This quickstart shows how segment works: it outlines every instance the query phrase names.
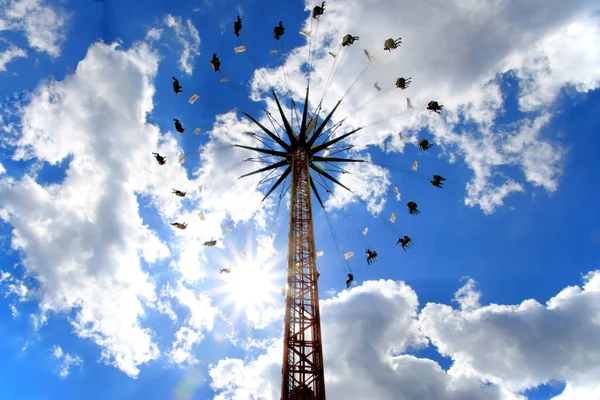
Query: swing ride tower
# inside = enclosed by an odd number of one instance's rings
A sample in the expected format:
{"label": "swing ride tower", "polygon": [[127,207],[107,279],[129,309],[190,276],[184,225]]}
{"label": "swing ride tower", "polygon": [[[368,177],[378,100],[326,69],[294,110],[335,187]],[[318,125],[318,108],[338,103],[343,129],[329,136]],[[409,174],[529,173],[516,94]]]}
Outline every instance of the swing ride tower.
{"label": "swing ride tower", "polygon": [[[314,55],[316,38],[304,30],[300,32],[309,38],[308,79],[301,119],[299,118],[282,56],[283,46],[279,49],[277,45],[285,30],[282,21],[272,30],[277,49],[268,53],[278,54],[290,102],[290,119],[286,117],[277,94],[271,91],[280,115],[279,121],[275,121],[269,111],[265,110],[274,130],[269,129],[248,113],[244,113],[256,126],[258,132],[245,132],[260,143],[259,147],[236,143],[232,146],[258,153],[260,157],[249,158],[243,161],[257,161],[268,165],[240,176],[240,178],[267,173],[259,183],[276,180],[264,196],[263,202],[281,185],[286,190],[287,179],[291,177],[289,234],[288,240],[287,277],[284,293],[285,305],[281,400],[326,400],[319,303],[318,282],[313,221],[312,193],[323,210],[325,208],[317,186],[333,195],[329,182],[353,192],[326,171],[345,174],[350,172],[338,166],[338,164],[372,162],[368,160],[345,158],[338,156],[350,150],[352,145],[336,144],[360,131],[363,126],[342,134],[335,134],[337,130],[347,118],[379,97],[369,100],[335,124],[328,124],[345,97],[363,74],[370,70],[384,51],[391,51],[399,46],[401,39],[386,39],[383,50],[374,56],[363,50],[369,61],[330,112],[319,123],[319,115],[322,103],[336,68],[337,54],[329,53],[335,60],[317,106],[309,121],[308,114],[310,77]],[[235,53],[246,52],[268,87],[274,88],[252,57],[241,39],[242,21],[239,15],[234,25],[234,33],[240,41],[240,46],[234,48]],[[325,2],[313,8],[312,17],[316,21],[318,34],[319,16],[323,15]],[[403,90],[407,88],[411,78],[398,78],[397,82],[381,94],[395,86]],[[347,34],[339,47],[338,52],[360,38]],[[214,52],[211,64],[214,70],[219,73],[220,61]],[[342,250],[326,213],[330,229],[340,251]],[[438,112],[442,108],[432,101],[428,109]],[[181,92],[178,82],[173,77],[175,94]],[[353,279],[348,263],[348,285]],[[279,199],[278,207],[286,191],[282,190]],[[223,76],[220,82],[232,82]],[[413,108],[407,97],[407,109]],[[375,83],[378,93],[383,90]],[[270,176],[279,170],[279,175]]]}
{"label": "swing ride tower", "polygon": [[[332,139],[332,134],[327,135],[325,128],[342,100],[340,100],[321,124],[316,124],[316,114],[313,118],[315,122],[307,122],[307,114],[309,89],[307,87],[302,117],[297,133],[284,114],[277,95],[273,93],[283,123],[284,141],[278,134],[271,131],[251,116],[245,113],[280,149],[251,147],[242,145],[234,146],[276,157],[270,165],[239,177],[240,178],[281,168],[283,172],[266,194],[263,201],[291,174],[290,224],[288,246],[286,297],[282,375],[282,389],[281,400],[322,400],[326,399],[320,319],[318,288],[311,196],[311,188],[322,208],[323,204],[311,172],[325,182],[326,179],[346,189],[350,190],[327,172],[319,164],[328,164],[364,161],[353,159],[326,156],[334,144],[359,131],[361,127]],[[327,139],[319,141],[320,137]]]}
{"label": "swing ride tower", "polygon": [[287,286],[284,331],[284,343],[282,376],[282,399],[325,399],[325,390],[318,292],[318,284],[310,191],[309,170],[310,153],[305,149],[299,147],[292,156],[292,176],[290,210],[290,226],[288,244]]}

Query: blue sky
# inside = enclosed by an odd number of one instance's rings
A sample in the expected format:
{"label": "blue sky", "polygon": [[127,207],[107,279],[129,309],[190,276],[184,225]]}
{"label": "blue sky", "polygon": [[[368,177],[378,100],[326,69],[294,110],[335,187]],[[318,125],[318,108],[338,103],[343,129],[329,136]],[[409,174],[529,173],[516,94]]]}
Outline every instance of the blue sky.
{"label": "blue sky", "polygon": [[[144,2],[86,1],[6,0],[0,12],[0,274],[0,397],[8,399],[279,399],[283,300],[289,197],[284,196],[276,216],[279,191],[261,204],[267,185],[256,186],[259,178],[236,179],[260,164],[240,162],[253,155],[230,144],[258,145],[243,132],[256,129],[240,114],[244,110],[270,126],[263,108],[277,115],[270,93],[272,86],[289,108],[289,92],[296,101],[304,96],[308,56],[312,53],[311,108],[323,100],[321,116],[343,97],[333,122],[346,118],[338,133],[365,126],[352,140],[351,156],[371,160],[338,177],[353,193],[335,187],[324,212],[313,198],[318,268],[328,398],[433,399],[593,399],[599,396],[600,325],[597,306],[600,302],[598,180],[600,77],[600,26],[594,1],[474,3],[459,1],[415,5],[411,1],[331,2],[318,24],[308,16],[315,2]],[[378,96],[374,83],[388,89],[400,75],[414,78],[406,92],[393,88]],[[389,54],[380,50],[386,38],[402,36],[403,45]],[[412,237],[415,246],[405,253],[394,243],[403,233]],[[282,41],[275,43],[270,31],[281,19],[287,28]],[[434,98],[446,107],[441,116],[425,111],[425,104]],[[208,64],[213,51],[222,59],[222,74],[216,74]],[[340,49],[341,37],[348,33],[361,37],[352,47]],[[378,250],[378,261],[368,267],[363,256],[366,247]],[[243,19],[241,42],[233,35],[232,24],[239,13]],[[448,178],[442,190],[428,184],[434,173]],[[405,203],[411,199],[419,203],[420,216],[409,216]],[[343,248],[338,251],[325,218],[327,213]],[[159,167],[150,155],[155,150],[167,157],[167,166]],[[174,95],[170,76],[178,77],[185,93]],[[422,137],[436,144],[426,153],[417,148]],[[182,135],[174,131],[172,118],[180,119],[187,131]],[[347,271],[355,273],[355,286],[344,289]],[[169,222],[188,222],[186,231],[173,230]],[[170,194],[173,187],[189,192],[184,200]],[[363,48],[376,56],[369,70]],[[232,275],[218,275],[218,269],[233,265]],[[215,248],[201,246],[210,239],[219,240]],[[192,105],[186,101],[195,92],[201,98]],[[248,52],[235,54],[233,48],[243,44]],[[340,253],[355,252],[347,264]],[[302,28],[311,33],[311,40],[298,33]],[[282,55],[268,54],[277,46]],[[407,96],[415,107],[407,111]],[[398,184],[401,200],[392,190]]]}

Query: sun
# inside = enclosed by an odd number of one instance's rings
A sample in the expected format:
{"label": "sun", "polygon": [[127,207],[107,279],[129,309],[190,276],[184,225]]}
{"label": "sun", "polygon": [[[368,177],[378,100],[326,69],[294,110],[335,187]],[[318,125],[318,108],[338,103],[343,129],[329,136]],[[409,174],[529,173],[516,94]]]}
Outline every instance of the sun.
{"label": "sun", "polygon": [[[224,295],[223,301],[223,305],[233,305],[234,308],[233,315],[238,316],[243,313],[249,321],[257,321],[261,319],[261,315],[264,310],[270,306],[274,306],[281,305],[279,300],[283,278],[284,274],[274,269],[273,263],[261,263],[261,261],[253,258],[247,258],[237,257],[234,263],[227,264],[227,267],[231,272],[220,275],[222,282],[219,286],[218,293]],[[279,280],[279,284],[275,282]]]}

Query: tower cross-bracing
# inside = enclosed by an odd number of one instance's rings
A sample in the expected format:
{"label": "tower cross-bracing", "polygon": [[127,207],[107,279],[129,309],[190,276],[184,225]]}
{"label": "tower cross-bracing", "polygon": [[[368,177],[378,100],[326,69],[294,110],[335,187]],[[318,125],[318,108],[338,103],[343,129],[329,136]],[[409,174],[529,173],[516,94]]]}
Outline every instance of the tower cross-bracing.
{"label": "tower cross-bracing", "polygon": [[[350,191],[320,165],[353,162],[363,162],[363,160],[334,157],[329,156],[332,146],[363,128],[358,128],[332,139],[332,133],[326,134],[331,128],[325,129],[341,101],[341,99],[320,124],[307,122],[309,89],[307,88],[301,121],[296,132],[285,115],[277,95],[273,93],[283,124],[284,138],[266,127],[250,115],[246,114],[261,130],[279,149],[269,146],[265,147],[235,146],[274,157],[269,165],[244,175],[242,177],[283,168],[277,180],[267,192],[263,200],[267,198],[275,189],[291,175],[290,209],[290,227],[289,231],[286,296],[282,374],[281,400],[322,400],[326,399],[320,319],[318,288],[311,194],[311,188],[322,208],[323,204],[313,177],[318,177],[323,181],[328,180]],[[351,146],[342,147],[335,154],[348,150]],[[265,143],[258,134],[253,134],[261,143]]]}

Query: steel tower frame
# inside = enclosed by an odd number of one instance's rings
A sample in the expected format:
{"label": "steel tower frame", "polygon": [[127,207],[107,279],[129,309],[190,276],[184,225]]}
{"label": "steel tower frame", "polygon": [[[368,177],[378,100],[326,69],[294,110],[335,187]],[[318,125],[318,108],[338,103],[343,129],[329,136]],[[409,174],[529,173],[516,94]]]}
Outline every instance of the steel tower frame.
{"label": "steel tower frame", "polygon": [[283,360],[282,399],[325,399],[325,389],[318,294],[318,284],[310,192],[309,153],[304,149],[298,149],[292,156],[292,177],[290,207],[290,223],[288,251],[287,285]]}
{"label": "steel tower frame", "polygon": [[[276,161],[265,167],[241,176],[240,178],[285,167],[279,178],[264,196],[263,201],[291,174],[290,225],[288,245],[287,284],[284,330],[284,348],[283,355],[281,400],[326,400],[318,289],[311,195],[311,188],[320,205],[324,207],[310,170],[318,174],[322,180],[326,179],[350,191],[350,190],[327,172],[314,162],[329,164],[351,162],[364,162],[364,160],[324,156],[318,156],[319,152],[328,150],[336,143],[358,132],[362,126],[331,140],[331,133],[321,144],[316,144],[319,137],[325,133],[325,128],[341,102],[340,100],[320,125],[307,123],[309,89],[307,86],[302,118],[297,134],[285,115],[278,98],[274,91],[272,93],[279,110],[287,140],[285,141],[248,114],[243,113],[250,119],[274,142],[282,148],[277,150],[270,146],[262,148],[239,145],[233,146],[276,157]],[[249,132],[258,140],[264,144],[259,135]]]}

